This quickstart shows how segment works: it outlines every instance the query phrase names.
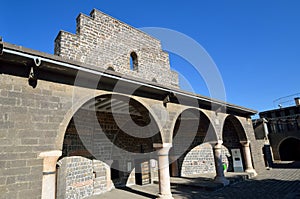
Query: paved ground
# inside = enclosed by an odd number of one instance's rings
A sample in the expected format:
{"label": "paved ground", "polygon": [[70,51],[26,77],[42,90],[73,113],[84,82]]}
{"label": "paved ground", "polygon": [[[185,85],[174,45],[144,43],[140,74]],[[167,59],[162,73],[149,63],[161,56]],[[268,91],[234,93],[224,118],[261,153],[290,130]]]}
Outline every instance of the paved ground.
{"label": "paved ground", "polygon": [[[224,198],[233,199],[235,198],[240,199],[250,199],[254,198],[257,199],[261,198],[268,199],[300,199],[300,169],[290,168],[275,168],[277,169],[268,170],[264,173],[254,178],[234,183],[227,187],[215,190],[210,190],[195,186],[172,186],[172,191],[174,199],[189,199],[216,198],[220,199]],[[94,196],[89,199],[138,199],[155,198],[155,196],[158,191],[158,185],[154,184],[153,185],[143,186],[133,186],[129,188],[117,189],[107,193],[98,196]]]}

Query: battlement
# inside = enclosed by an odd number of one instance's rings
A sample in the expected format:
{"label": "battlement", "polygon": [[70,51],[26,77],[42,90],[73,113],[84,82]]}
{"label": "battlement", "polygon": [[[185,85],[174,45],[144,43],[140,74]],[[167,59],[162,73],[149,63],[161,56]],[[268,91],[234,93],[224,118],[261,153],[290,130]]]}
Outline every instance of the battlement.
{"label": "battlement", "polygon": [[178,74],[170,70],[169,55],[162,50],[160,41],[145,33],[98,10],[94,9],[89,15],[81,14],[77,17],[76,34],[69,33],[61,30],[60,32],[55,40],[55,54],[62,57],[88,64],[95,69],[99,68],[113,70],[122,74],[137,77],[169,86],[178,87]]}

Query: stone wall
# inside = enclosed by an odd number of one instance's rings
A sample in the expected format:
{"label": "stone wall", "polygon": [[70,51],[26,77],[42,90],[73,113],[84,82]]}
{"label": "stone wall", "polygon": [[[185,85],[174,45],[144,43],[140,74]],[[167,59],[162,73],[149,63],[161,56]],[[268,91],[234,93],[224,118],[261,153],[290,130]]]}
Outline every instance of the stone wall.
{"label": "stone wall", "polygon": [[[65,58],[75,60],[86,64],[96,70],[100,68],[114,70],[122,74],[129,75],[145,80],[156,82],[165,86],[178,87],[178,74],[170,70],[169,56],[166,52],[162,51],[160,41],[148,35],[143,32],[105,14],[97,10],[93,10],[89,16],[82,14],[78,15],[77,22],[76,34],[72,34],[67,32],[61,31],[55,41],[55,54]],[[133,60],[135,66],[131,70],[130,63],[131,57],[135,60]],[[135,56],[131,56],[134,52]]]}
{"label": "stone wall", "polygon": [[71,93],[68,86],[48,82],[40,81],[38,88],[32,89],[28,84],[27,79],[18,77],[1,74],[0,77],[0,177],[0,198],[8,198],[37,199],[41,198],[43,166],[43,160],[38,156],[42,152],[52,150],[57,150],[56,145],[56,138],[60,124],[68,109],[70,109],[70,99]]}
{"label": "stone wall", "polygon": [[[204,143],[192,149],[185,157],[182,165],[181,176],[188,176],[199,175],[207,173],[215,173],[215,165],[213,151],[211,144],[207,143]],[[222,162],[227,165],[229,164],[228,159],[229,156],[230,158],[230,154],[228,150],[223,145],[222,154]]]}
{"label": "stone wall", "polygon": [[[67,127],[73,115],[72,106],[80,106],[74,103],[73,98],[73,86],[39,80],[38,85],[35,89],[29,86],[27,78],[23,78],[10,75],[0,74],[0,81],[0,171],[1,175],[0,180],[0,190],[1,194],[0,198],[13,198],[32,199],[41,197],[43,170],[43,160],[38,156],[42,152],[61,149]],[[105,91],[92,91],[85,88],[81,88],[81,92],[77,92],[75,99],[81,101],[86,101],[86,97],[91,92],[93,96],[107,94]],[[252,125],[245,126],[248,137],[252,132],[254,137],[250,137],[251,145],[255,163],[259,161],[260,155],[255,160],[256,154],[262,153],[259,147],[254,147],[255,141]],[[199,136],[195,139],[193,144],[201,144],[205,135],[205,126],[200,125]],[[107,125],[108,129],[107,134],[112,135],[119,129],[114,125]],[[122,140],[126,140],[127,143],[132,143],[132,139],[127,138],[121,133],[120,140],[116,139],[116,143],[120,145]],[[183,125],[184,129],[183,133],[179,138],[186,138],[187,133],[191,125],[187,124]],[[136,144],[134,149],[127,148],[125,149],[136,151],[141,149],[138,145],[144,141],[136,139]],[[105,154],[105,148],[102,144],[98,146],[97,151]],[[176,111],[181,112],[179,108],[170,113],[171,118],[175,120]],[[110,118],[109,114],[102,118],[100,116],[99,120],[104,121]],[[142,150],[149,150],[151,141]],[[162,103],[148,99],[147,103]],[[123,156],[121,154],[115,154],[115,160]],[[80,145],[76,144],[70,148],[71,151]],[[169,136],[170,131],[165,131],[165,136]],[[103,189],[99,188],[95,193],[100,193]],[[104,135],[95,138],[101,140],[105,135]],[[101,182],[94,181],[95,184],[99,183],[104,186]],[[88,124],[85,129],[92,128]],[[172,127],[167,125],[164,130]],[[5,65],[1,65],[1,67],[10,67]],[[259,164],[255,164],[257,170]],[[70,127],[67,132],[72,131]],[[127,163],[120,163],[126,166]]]}
{"label": "stone wall", "polygon": [[93,161],[82,157],[76,157],[68,158],[68,157],[63,159],[58,162],[59,166],[57,172],[58,172],[57,177],[57,199],[78,199],[93,195],[94,190],[93,186],[94,182],[93,169]]}
{"label": "stone wall", "polygon": [[[1,74],[0,77],[0,170],[0,198],[8,198],[37,199],[41,198],[43,171],[43,159],[38,156],[42,152],[54,150],[61,150],[63,143],[65,132],[72,116],[71,112],[73,104],[75,109],[77,101],[73,101],[73,86],[43,81],[39,80],[37,88],[34,89],[28,85],[28,79],[9,75]],[[79,103],[85,96],[89,95],[90,90],[82,88],[82,92],[76,93],[76,99]],[[80,143],[74,143],[69,149],[70,151],[80,149]],[[97,151],[105,153],[103,145],[98,145]],[[122,154],[116,154],[117,158],[122,156]],[[105,93],[99,90],[98,95]],[[136,147],[135,150],[140,150],[140,147]],[[139,144],[143,141],[136,140]],[[91,95],[96,94],[93,90]],[[68,128],[68,132],[73,131]],[[88,129],[89,125],[84,127]],[[66,134],[72,137],[72,134]],[[130,142],[131,138],[126,140]],[[5,68],[5,65],[0,66]],[[98,139],[103,139],[99,136]],[[119,144],[122,141],[118,140]],[[66,120],[69,116],[70,119]],[[145,144],[145,150],[147,149]]]}
{"label": "stone wall", "polygon": [[57,199],[63,199],[67,198],[72,199],[78,199],[83,198],[88,196],[100,194],[111,190],[113,187],[110,177],[110,169],[108,165],[98,160],[91,160],[83,157],[77,156],[70,157],[65,157],[58,161],[57,178]]}

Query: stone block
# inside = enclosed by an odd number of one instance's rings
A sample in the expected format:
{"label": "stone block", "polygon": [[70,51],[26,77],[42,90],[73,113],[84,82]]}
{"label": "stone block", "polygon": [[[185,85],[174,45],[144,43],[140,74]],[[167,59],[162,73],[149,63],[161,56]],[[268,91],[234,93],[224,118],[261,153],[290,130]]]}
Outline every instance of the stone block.
{"label": "stone block", "polygon": [[31,199],[38,198],[38,196],[41,196],[41,189],[33,189],[29,190],[23,190],[18,192],[18,198],[27,199]]}
{"label": "stone block", "polygon": [[17,168],[24,167],[26,165],[26,161],[24,160],[14,160],[12,161],[7,161],[6,164],[6,168]]}
{"label": "stone block", "polygon": [[26,166],[31,166],[29,167],[34,166],[42,166],[43,164],[43,160],[41,159],[29,159],[31,160],[26,160]]}
{"label": "stone block", "polygon": [[6,185],[13,184],[16,182],[16,177],[14,176],[12,177],[7,177],[6,181]]}
{"label": "stone block", "polygon": [[0,171],[1,172],[3,176],[14,176],[23,175],[30,172],[30,168],[26,167],[21,167],[23,168],[10,168],[2,169],[2,171]]}
{"label": "stone block", "polygon": [[28,190],[29,188],[29,182],[23,182],[21,183],[17,183],[9,185],[6,186],[8,191],[11,192],[16,192],[24,190]]}
{"label": "stone block", "polygon": [[0,193],[0,199],[14,199],[18,197],[18,192],[17,191],[13,192],[8,192],[4,193],[6,192],[1,192],[1,188],[0,186],[0,191],[1,195]]}
{"label": "stone block", "polygon": [[6,183],[7,177],[0,177],[0,186],[7,184]]}
{"label": "stone block", "polygon": [[34,145],[38,144],[38,139],[28,138],[23,138],[25,139],[21,139],[21,144],[24,145]]}

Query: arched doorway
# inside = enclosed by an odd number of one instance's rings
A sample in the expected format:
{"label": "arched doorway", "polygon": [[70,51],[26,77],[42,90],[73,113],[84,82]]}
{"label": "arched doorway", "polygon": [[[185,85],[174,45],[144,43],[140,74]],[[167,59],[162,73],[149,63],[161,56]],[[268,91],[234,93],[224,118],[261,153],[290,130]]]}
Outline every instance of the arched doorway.
{"label": "arched doorway", "polygon": [[300,139],[292,138],[288,138],[281,142],[281,143],[279,147],[279,151],[281,160],[284,161],[300,161]]}
{"label": "arched doorway", "polygon": [[243,148],[241,142],[246,142],[247,140],[246,134],[243,127],[240,122],[235,116],[229,115],[225,120],[223,128],[222,136],[223,140],[223,145],[227,151],[223,154],[227,157],[228,162],[227,167],[227,171],[231,172],[235,171],[236,172],[244,172],[245,168],[245,164],[243,152]]}
{"label": "arched doorway", "polygon": [[[162,143],[159,127],[153,116],[145,106],[136,100],[126,96],[118,95],[103,95],[92,99],[85,103],[74,115],[70,121],[65,134],[63,144],[63,154],[59,161],[58,184],[62,188],[58,194],[67,197],[73,194],[83,197],[108,191],[113,187],[124,186],[129,182],[134,183],[141,182],[140,178],[144,180],[140,184],[151,183],[150,159],[154,157],[154,153],[153,143]],[[143,170],[147,165],[148,169]]]}
{"label": "arched doorway", "polygon": [[[203,173],[213,173],[215,170],[213,153],[212,148],[209,142],[216,140],[216,134],[214,129],[208,117],[202,112],[196,109],[187,109],[182,112],[178,117],[175,124],[173,136],[173,146],[170,153],[170,162],[172,162],[170,169],[171,176],[173,176],[177,173],[177,176],[186,176],[199,175]],[[174,172],[175,169],[177,172]]]}

